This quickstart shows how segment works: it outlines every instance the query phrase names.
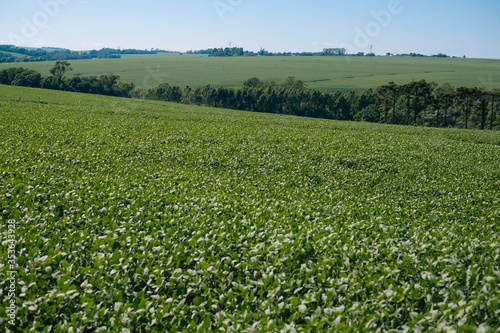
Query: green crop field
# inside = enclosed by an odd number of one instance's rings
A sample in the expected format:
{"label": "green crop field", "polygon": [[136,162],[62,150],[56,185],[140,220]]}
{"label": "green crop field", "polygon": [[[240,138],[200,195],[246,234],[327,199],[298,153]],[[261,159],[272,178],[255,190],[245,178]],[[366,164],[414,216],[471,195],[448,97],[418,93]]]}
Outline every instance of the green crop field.
{"label": "green crop field", "polygon": [[[2,245],[0,325],[15,332],[174,332],[178,331],[277,332],[367,331],[498,332],[500,325],[500,132],[407,127],[303,118],[14,87],[0,86],[0,192]],[[223,64],[250,59],[209,60]]]}
{"label": "green crop field", "polygon": [[[287,77],[292,76],[307,83],[310,88],[334,91],[340,90],[345,92],[353,90],[359,92],[393,81],[398,84],[405,84],[414,80],[424,79],[438,83],[448,83],[457,86],[500,88],[500,60],[394,57],[248,57],[216,58],[194,55],[159,54],[155,55],[128,56],[121,59],[105,59],[70,61],[74,70],[68,76],[76,75],[100,75],[112,73],[120,76],[123,82],[133,82],[137,87],[152,88],[163,82],[182,87],[189,86],[204,86],[210,84],[214,86],[240,87],[244,81],[252,77],[257,77],[265,81],[283,82]],[[54,62],[0,64],[0,69],[19,66],[37,70],[47,77]]]}
{"label": "green crop field", "polygon": [[[8,55],[16,57],[16,58],[25,57],[24,55],[17,53],[10,52],[0,51],[1,53],[8,54]],[[11,63],[9,67],[10,67],[14,64]],[[0,64],[0,65],[4,65],[5,64]]]}

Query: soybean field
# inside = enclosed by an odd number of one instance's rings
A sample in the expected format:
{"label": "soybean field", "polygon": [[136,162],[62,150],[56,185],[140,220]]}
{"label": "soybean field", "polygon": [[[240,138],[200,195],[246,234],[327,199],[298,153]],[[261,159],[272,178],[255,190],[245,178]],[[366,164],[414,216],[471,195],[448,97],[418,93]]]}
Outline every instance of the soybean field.
{"label": "soybean field", "polygon": [[[122,82],[134,83],[137,88],[151,89],[165,82],[183,88],[187,86],[194,87],[210,85],[217,87],[221,86],[239,88],[248,79],[255,77],[267,82],[271,81],[282,82],[291,76],[306,83],[309,87],[314,89],[347,92],[351,91],[360,92],[391,82],[398,84],[405,84],[423,79],[441,84],[448,83],[455,86],[482,87],[488,90],[500,87],[500,61],[484,59],[427,58],[409,57],[293,57],[284,56],[256,57],[231,57],[221,58],[196,55],[183,55],[167,53],[160,53],[156,55],[131,55],[116,59],[70,60],[73,71],[66,74],[69,78],[76,76],[97,76],[111,74],[119,75]],[[54,65],[53,61],[22,63],[23,67],[39,71],[44,76],[50,75],[49,71]],[[19,63],[12,64],[0,64],[0,70],[12,67],[20,67]]]}
{"label": "soybean field", "polygon": [[[16,332],[194,332],[225,331],[229,332],[420,331],[496,332],[500,331],[500,132],[412,127],[336,121],[247,112],[7,86],[0,86],[0,199],[2,247],[0,325]],[[8,314],[15,316],[14,326],[10,326]],[[15,310],[7,310],[13,300]],[[16,280],[7,279],[13,271]]]}

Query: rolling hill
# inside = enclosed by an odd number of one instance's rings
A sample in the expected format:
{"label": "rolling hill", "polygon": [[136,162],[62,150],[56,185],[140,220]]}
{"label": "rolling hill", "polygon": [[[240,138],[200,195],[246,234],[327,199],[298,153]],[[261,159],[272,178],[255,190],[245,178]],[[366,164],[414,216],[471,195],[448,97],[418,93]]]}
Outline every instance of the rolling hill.
{"label": "rolling hill", "polygon": [[[216,86],[241,87],[242,83],[252,77],[257,77],[264,81],[282,82],[291,76],[303,81],[311,88],[334,91],[353,91],[360,92],[392,81],[398,84],[405,84],[413,80],[424,79],[438,83],[449,83],[455,86],[483,87],[487,89],[500,88],[500,60],[396,57],[246,57],[212,58],[204,56],[162,53],[155,55],[143,55],[125,56],[121,59],[102,59],[70,61],[74,70],[68,75],[95,76],[113,73],[120,76],[123,82],[133,82],[138,88],[152,88],[164,82],[183,87],[190,87],[210,85]],[[23,63],[22,66],[39,71],[44,75],[49,75],[49,70],[55,62],[40,62],[38,63]],[[21,64],[0,64],[0,69],[19,66]]]}
{"label": "rolling hill", "polygon": [[313,119],[6,86],[0,86],[0,172],[2,233],[12,235],[2,241],[3,275],[16,278],[0,280],[6,305],[0,308],[0,318],[16,318],[17,332],[51,326],[54,331],[160,332],[165,331],[346,331],[362,327],[368,330],[440,330],[493,331],[499,328],[500,266],[500,132],[409,127]]}

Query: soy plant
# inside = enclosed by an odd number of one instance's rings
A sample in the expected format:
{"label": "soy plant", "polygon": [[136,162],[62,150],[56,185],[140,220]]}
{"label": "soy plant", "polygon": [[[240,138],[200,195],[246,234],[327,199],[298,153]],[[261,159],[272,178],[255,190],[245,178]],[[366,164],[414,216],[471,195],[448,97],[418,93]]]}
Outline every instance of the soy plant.
{"label": "soy plant", "polygon": [[[499,134],[390,126],[300,118],[54,92],[0,87],[1,207],[2,221],[17,221],[18,282],[16,291],[17,311],[14,331],[109,331],[114,332],[209,331],[442,331],[456,330],[485,332],[499,330],[499,197]],[[7,301],[8,282],[2,280],[2,303]],[[2,224],[3,241],[9,230]],[[0,268],[7,275],[7,265]]]}

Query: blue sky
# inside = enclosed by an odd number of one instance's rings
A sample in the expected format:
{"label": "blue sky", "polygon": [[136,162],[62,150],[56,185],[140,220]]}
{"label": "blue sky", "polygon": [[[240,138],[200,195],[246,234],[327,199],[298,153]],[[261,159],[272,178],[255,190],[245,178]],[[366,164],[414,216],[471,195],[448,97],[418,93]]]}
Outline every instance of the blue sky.
{"label": "blue sky", "polygon": [[0,44],[14,44],[22,46],[52,46],[83,50],[106,47],[121,48],[156,48],[182,51],[234,45],[257,51],[262,47],[270,51],[319,51],[328,47],[344,47],[350,52],[369,52],[371,44],[376,54],[416,52],[426,54],[446,53],[450,55],[484,58],[500,58],[500,0],[350,0],[312,0],[306,1],[288,0],[122,0],[15,0],[0,3]]}

